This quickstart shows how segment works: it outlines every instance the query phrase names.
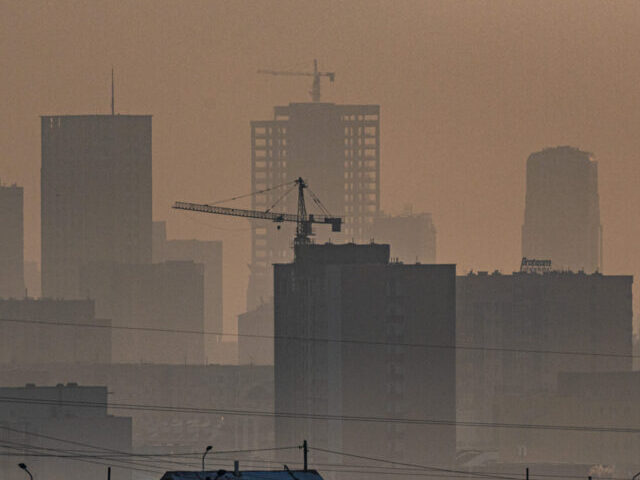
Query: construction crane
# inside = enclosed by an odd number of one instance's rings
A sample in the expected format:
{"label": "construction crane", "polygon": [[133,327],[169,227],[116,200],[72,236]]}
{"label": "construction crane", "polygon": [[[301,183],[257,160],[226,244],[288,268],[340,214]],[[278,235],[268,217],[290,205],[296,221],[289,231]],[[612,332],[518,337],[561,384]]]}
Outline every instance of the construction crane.
{"label": "construction crane", "polygon": [[[312,233],[312,224],[330,224],[333,232],[341,232],[342,217],[332,217],[316,196],[310,191],[314,201],[325,213],[319,215],[307,214],[304,193],[304,189],[309,187],[300,176],[296,181],[254,193],[263,193],[286,185],[297,186],[298,193],[297,214],[281,213],[269,211],[261,211],[224,207],[214,205],[183,202],[175,202],[172,208],[207,213],[268,220],[278,223],[285,222],[296,222],[296,235],[294,241],[294,245],[309,244]],[[276,203],[283,199],[288,192],[286,192]]]}
{"label": "construction crane", "polygon": [[320,92],[320,77],[325,76],[329,78],[330,82],[334,82],[335,76],[335,72],[319,72],[318,67],[317,60],[314,59],[314,72],[298,72],[286,71],[264,70],[258,70],[257,73],[262,74],[292,76],[312,76],[313,78],[312,88],[310,94],[313,102],[320,102],[321,95]]}

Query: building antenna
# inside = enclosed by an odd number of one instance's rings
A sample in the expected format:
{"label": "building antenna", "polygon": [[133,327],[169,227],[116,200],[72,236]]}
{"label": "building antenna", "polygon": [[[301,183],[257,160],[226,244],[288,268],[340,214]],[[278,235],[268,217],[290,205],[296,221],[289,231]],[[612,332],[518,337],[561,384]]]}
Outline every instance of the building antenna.
{"label": "building antenna", "polygon": [[114,104],[114,70],[112,66],[111,75],[111,114],[114,115],[115,115]]}

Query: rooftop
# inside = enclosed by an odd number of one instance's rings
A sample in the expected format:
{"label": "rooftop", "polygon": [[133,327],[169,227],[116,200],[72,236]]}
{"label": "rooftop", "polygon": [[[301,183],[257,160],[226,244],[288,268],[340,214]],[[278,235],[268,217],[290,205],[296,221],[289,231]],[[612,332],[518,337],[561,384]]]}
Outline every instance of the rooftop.
{"label": "rooftop", "polygon": [[323,480],[320,474],[315,470],[289,470],[267,471],[239,471],[237,477],[233,471],[219,470],[215,471],[176,471],[166,472],[160,480],[236,480],[240,479],[249,480]]}

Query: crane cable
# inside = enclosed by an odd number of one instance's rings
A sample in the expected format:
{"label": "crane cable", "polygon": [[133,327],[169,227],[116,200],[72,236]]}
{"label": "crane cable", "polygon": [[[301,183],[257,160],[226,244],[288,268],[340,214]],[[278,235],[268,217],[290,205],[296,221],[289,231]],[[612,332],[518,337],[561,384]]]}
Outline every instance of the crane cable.
{"label": "crane cable", "polygon": [[291,181],[276,186],[267,188],[262,190],[255,191],[247,194],[240,195],[217,201],[207,204],[208,205],[215,205],[235,200],[248,197],[253,196],[264,193],[281,188],[295,182],[296,181],[291,182]]}

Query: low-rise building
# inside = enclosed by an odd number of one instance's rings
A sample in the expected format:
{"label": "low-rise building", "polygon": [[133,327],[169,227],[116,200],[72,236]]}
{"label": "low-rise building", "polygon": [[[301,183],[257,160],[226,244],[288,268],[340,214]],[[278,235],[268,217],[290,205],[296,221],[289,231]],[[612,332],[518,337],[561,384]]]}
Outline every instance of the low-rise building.
{"label": "low-rise building", "polygon": [[[48,387],[29,384],[23,387],[0,387],[0,442],[7,451],[0,458],[0,477],[4,480],[24,480],[24,473],[16,465],[24,461],[37,478],[63,478],[67,480],[85,480],[89,478],[104,478],[106,465],[112,465],[114,478],[123,479],[131,478],[131,470],[120,460],[127,459],[132,450],[132,429],[131,418],[109,415],[108,407],[107,387],[80,386],[73,383]],[[99,458],[115,457],[112,462],[102,463]],[[86,456],[85,461],[79,452]]]}

